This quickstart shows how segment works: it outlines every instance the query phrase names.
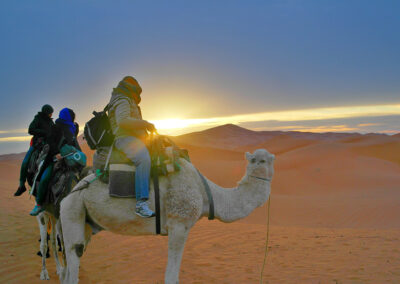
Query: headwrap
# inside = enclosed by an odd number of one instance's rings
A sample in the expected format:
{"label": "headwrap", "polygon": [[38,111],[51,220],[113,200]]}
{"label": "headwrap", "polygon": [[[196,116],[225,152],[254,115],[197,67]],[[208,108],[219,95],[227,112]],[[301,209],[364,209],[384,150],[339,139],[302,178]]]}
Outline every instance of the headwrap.
{"label": "headwrap", "polygon": [[76,132],[76,126],[74,122],[75,114],[71,109],[67,108],[63,108],[60,112],[59,114],[59,118],[55,121],[58,122],[59,122],[69,126],[69,129],[74,136]]}
{"label": "headwrap", "polygon": [[125,76],[119,83],[117,87],[113,89],[113,94],[116,93],[121,93],[133,99],[137,105],[140,103],[141,99],[140,95],[142,91],[142,89],[136,79],[131,76]]}

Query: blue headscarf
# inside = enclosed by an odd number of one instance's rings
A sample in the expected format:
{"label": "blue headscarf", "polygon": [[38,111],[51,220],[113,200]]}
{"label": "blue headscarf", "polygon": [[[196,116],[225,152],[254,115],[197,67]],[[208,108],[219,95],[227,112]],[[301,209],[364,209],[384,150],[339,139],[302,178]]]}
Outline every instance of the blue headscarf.
{"label": "blue headscarf", "polygon": [[69,126],[69,129],[73,135],[75,135],[76,129],[76,125],[75,125],[71,116],[71,110],[68,108],[64,108],[60,111],[59,116],[59,117],[56,121],[56,122],[60,122],[64,124]]}

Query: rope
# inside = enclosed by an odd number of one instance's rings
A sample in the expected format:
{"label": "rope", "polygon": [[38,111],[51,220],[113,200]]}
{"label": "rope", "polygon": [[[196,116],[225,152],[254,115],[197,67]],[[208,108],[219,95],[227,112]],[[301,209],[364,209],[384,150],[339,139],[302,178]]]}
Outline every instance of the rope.
{"label": "rope", "polygon": [[263,264],[260,277],[260,283],[262,284],[263,278],[263,274],[266,262],[268,252],[269,234],[270,215],[270,205],[271,197],[270,195],[268,202],[267,215],[268,213],[267,220],[267,226],[266,243],[264,257]]}

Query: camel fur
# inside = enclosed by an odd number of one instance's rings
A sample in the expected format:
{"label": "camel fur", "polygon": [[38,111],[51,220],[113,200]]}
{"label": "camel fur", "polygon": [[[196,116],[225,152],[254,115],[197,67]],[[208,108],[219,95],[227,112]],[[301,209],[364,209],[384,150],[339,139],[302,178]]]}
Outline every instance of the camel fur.
{"label": "camel fur", "polygon": [[[79,279],[79,272],[80,258],[85,250],[91,234],[91,227],[85,222],[89,219],[105,230],[124,235],[156,235],[155,218],[141,218],[134,213],[136,200],[132,198],[114,198],[109,196],[108,186],[97,180],[82,190],[75,190],[80,184],[61,202],[61,219],[66,258],[66,266],[60,276],[60,282],[66,284],[77,283]],[[209,202],[201,179],[194,166],[185,160],[180,159],[181,170],[166,177],[160,177],[161,223],[161,235],[168,235],[168,259],[164,282],[170,284],[179,282],[179,273],[184,247],[189,231],[200,218],[208,216],[209,210]],[[259,149],[252,154],[246,152],[246,158],[248,162],[246,174],[239,183],[238,187],[230,189],[222,188],[207,179],[213,196],[215,208],[215,218],[223,222],[232,222],[247,216],[257,207],[261,206],[268,200],[270,193],[270,183],[274,172],[273,163],[276,156],[263,149]],[[149,203],[154,211],[154,194],[153,185],[151,185]],[[93,175],[87,179],[92,179]]]}

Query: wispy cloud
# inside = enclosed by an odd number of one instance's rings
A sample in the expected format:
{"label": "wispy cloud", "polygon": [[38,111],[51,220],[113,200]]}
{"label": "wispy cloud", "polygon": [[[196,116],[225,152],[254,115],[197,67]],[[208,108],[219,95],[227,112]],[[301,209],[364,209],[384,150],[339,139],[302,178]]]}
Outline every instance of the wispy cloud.
{"label": "wispy cloud", "polygon": [[32,137],[30,136],[16,136],[14,137],[0,137],[0,142],[19,142],[30,141]]}
{"label": "wispy cloud", "polygon": [[[154,120],[152,121],[161,132],[170,134],[178,132],[188,128],[203,128],[230,123],[238,124],[248,122],[273,121],[291,122],[300,121],[311,121],[333,119],[337,119],[361,117],[400,115],[400,104],[393,104],[391,105],[350,106],[337,107],[319,108],[296,110],[292,110],[269,112],[256,113],[236,115],[221,117],[198,119],[177,119]],[[349,131],[358,130],[355,128],[343,126],[335,129],[332,126],[330,131]],[[317,127],[314,131],[319,131]]]}
{"label": "wispy cloud", "polygon": [[360,127],[364,127],[373,126],[378,126],[382,124],[380,123],[361,123],[356,126]]}
{"label": "wispy cloud", "polygon": [[346,125],[337,125],[327,126],[323,125],[319,126],[315,126],[291,125],[293,126],[270,127],[266,128],[266,127],[253,128],[253,130],[259,131],[268,130],[272,131],[274,130],[291,131],[312,132],[321,132],[319,133],[328,132],[342,132],[357,131],[358,129],[359,128],[350,127]]}
{"label": "wispy cloud", "polygon": [[18,133],[25,134],[28,132],[28,129],[16,129],[12,130],[0,130],[0,134],[14,134]]}

